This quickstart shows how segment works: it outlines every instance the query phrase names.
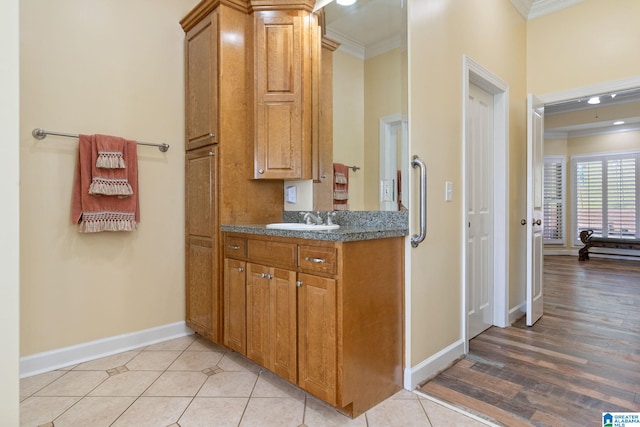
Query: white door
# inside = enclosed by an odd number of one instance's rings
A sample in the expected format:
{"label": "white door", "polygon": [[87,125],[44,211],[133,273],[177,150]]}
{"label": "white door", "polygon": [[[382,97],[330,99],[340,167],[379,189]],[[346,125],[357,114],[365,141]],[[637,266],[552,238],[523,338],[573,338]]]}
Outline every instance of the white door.
{"label": "white door", "polygon": [[543,154],[544,132],[544,104],[533,95],[529,94],[527,103],[528,109],[527,140],[527,216],[526,220],[527,234],[527,278],[526,282],[527,296],[526,322],[528,326],[532,326],[543,314],[543,280],[542,276],[543,268],[543,173],[544,163]]}
{"label": "white door", "polygon": [[408,183],[407,175],[409,170],[408,139],[408,124],[407,117],[399,114],[381,117],[379,129],[380,153],[380,210],[387,211],[395,211],[400,210],[400,205],[407,207]]}
{"label": "white door", "polygon": [[493,243],[493,150],[494,128],[494,100],[493,95],[470,83],[466,122],[466,181],[467,233],[466,277],[467,291],[468,339],[472,338],[493,325]]}

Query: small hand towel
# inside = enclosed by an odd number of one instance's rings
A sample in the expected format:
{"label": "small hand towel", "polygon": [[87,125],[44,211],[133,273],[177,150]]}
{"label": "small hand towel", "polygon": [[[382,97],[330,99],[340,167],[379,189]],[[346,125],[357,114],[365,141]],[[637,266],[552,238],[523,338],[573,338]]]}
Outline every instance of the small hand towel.
{"label": "small hand towel", "polygon": [[348,210],[348,187],[349,167],[340,163],[334,163],[333,166],[334,173],[333,180],[333,204],[334,210]]}
{"label": "small hand towel", "polygon": [[136,141],[125,141],[123,154],[127,165],[125,178],[132,190],[133,195],[125,197],[113,195],[90,194],[89,189],[92,183],[93,174],[96,170],[97,147],[95,135],[80,135],[78,158],[75,174],[72,198],[72,223],[79,224],[79,232],[121,231],[134,231],[140,221],[138,186],[137,148]]}
{"label": "small hand towel", "polygon": [[96,139],[98,155],[96,163],[96,167],[100,168],[117,169],[122,169],[126,167],[124,159],[124,151],[126,147],[124,138],[105,135],[96,135]]}
{"label": "small hand towel", "polygon": [[[125,139],[118,137],[103,135],[94,135],[93,142],[96,148],[92,150],[92,166],[92,180],[89,190],[89,194],[117,195],[118,196],[129,196],[133,194],[133,190],[128,180],[128,170],[124,167],[125,163],[125,159],[129,157],[128,150],[129,145]],[[106,167],[115,165],[119,167]]]}

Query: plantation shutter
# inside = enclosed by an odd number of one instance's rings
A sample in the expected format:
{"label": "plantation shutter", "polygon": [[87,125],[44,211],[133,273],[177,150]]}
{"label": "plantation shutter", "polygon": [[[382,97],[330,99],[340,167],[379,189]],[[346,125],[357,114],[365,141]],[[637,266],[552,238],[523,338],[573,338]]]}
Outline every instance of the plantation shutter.
{"label": "plantation shutter", "polygon": [[635,238],[636,232],[636,159],[632,158],[623,158],[621,159],[613,159],[607,161],[607,218],[608,220],[607,237],[630,238]]}
{"label": "plantation shutter", "polygon": [[592,161],[578,161],[576,165],[576,190],[577,232],[576,239],[579,235],[580,231],[588,229],[592,229],[595,236],[602,236],[603,204],[603,169],[601,160],[594,160]]}
{"label": "plantation shutter", "polygon": [[613,238],[639,238],[638,225],[639,219],[637,213],[640,204],[638,195],[640,178],[637,173],[640,156],[639,152],[626,154],[591,156],[577,156],[572,159],[573,171],[575,183],[575,243],[579,243],[579,232],[588,229],[594,230],[594,235]]}
{"label": "plantation shutter", "polygon": [[566,160],[562,157],[545,157],[544,164],[544,194],[543,227],[543,238],[545,244],[564,244],[564,224],[565,206],[564,202],[565,192],[564,165]]}

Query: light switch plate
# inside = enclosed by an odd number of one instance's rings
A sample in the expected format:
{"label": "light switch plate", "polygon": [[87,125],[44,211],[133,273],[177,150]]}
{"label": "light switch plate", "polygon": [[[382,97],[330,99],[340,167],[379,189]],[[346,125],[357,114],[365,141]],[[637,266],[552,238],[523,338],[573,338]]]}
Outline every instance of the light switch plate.
{"label": "light switch plate", "polygon": [[445,201],[450,202],[452,201],[453,197],[453,183],[449,181],[446,181],[445,184]]}

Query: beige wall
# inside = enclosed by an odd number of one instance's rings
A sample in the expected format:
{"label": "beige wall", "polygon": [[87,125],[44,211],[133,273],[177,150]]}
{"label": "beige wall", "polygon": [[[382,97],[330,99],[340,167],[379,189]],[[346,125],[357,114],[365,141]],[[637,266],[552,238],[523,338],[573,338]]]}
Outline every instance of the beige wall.
{"label": "beige wall", "polygon": [[3,207],[0,211],[0,282],[0,337],[2,337],[2,350],[0,352],[0,417],[4,426],[19,426],[19,370],[18,366],[19,348],[19,241],[18,227],[19,223],[19,83],[19,0],[5,0],[0,3],[0,52],[2,52],[2,65],[0,71],[0,125],[3,141],[0,145],[0,197]]}
{"label": "beige wall", "polygon": [[402,114],[406,109],[402,101],[406,101],[402,91],[403,75],[407,71],[403,66],[403,61],[405,57],[400,49],[394,49],[369,59],[365,63],[364,143],[364,150],[365,210],[380,210],[379,195],[380,163],[379,136],[379,118],[395,114]]}
{"label": "beige wall", "polygon": [[[407,254],[411,259],[411,327],[410,358],[412,367],[461,339],[462,235],[462,122],[462,56],[467,54],[482,66],[508,83],[510,94],[509,119],[509,157],[510,179],[509,183],[510,237],[509,260],[511,295],[509,301],[521,302],[524,288],[524,235],[519,222],[525,211],[525,178],[522,173],[525,167],[526,23],[509,0],[476,1],[472,0],[451,2],[414,0],[409,2],[409,114],[411,153],[419,155],[426,163],[428,174],[427,238],[423,244]],[[454,186],[454,202],[444,202],[445,181],[452,181]],[[412,223],[417,214],[411,209]],[[417,199],[414,193],[412,203]]]}
{"label": "beige wall", "polygon": [[640,15],[640,3],[636,0],[588,0],[546,16],[529,21],[527,28],[527,88],[533,93],[544,94],[636,76],[640,75],[640,57],[637,53],[640,30],[637,19]]}
{"label": "beige wall", "polygon": [[334,52],[334,67],[333,92],[334,106],[333,110],[334,126],[333,156],[334,162],[349,165],[357,165],[363,169],[355,173],[350,172],[349,181],[349,210],[364,210],[364,180],[365,176],[364,159],[364,64],[362,60],[338,50]]}
{"label": "beige wall", "polygon": [[379,210],[379,118],[393,114],[406,113],[406,74],[406,53],[397,48],[364,61],[339,50],[334,53],[334,162],[360,166],[360,170],[356,172],[350,171],[349,182],[349,202],[350,210]]}
{"label": "beige wall", "polygon": [[[21,356],[23,356],[184,320],[184,166],[183,33],[178,22],[198,0],[143,0],[132,2],[65,0],[56,1],[24,0],[20,2],[21,105],[20,110],[21,224],[20,228],[21,318]],[[138,147],[141,220],[138,230],[132,233],[79,234],[70,221],[71,186],[77,153],[77,140],[50,136],[41,142],[31,138],[31,130],[36,127],[71,133],[106,133],[143,141],[170,143],[171,149],[165,154],[152,147]]]}

